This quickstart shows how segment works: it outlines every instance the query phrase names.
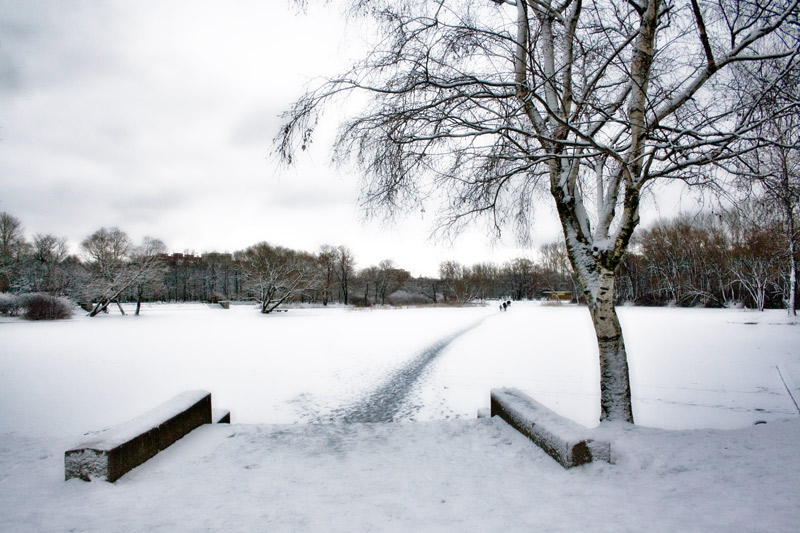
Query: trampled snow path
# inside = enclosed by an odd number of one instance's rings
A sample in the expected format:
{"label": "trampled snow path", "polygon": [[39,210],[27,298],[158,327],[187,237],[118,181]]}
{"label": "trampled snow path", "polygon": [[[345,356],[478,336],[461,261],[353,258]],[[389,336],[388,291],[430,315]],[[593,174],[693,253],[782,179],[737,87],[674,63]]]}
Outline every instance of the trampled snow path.
{"label": "trampled snow path", "polygon": [[349,407],[334,411],[331,420],[340,420],[347,423],[363,423],[390,422],[394,421],[401,409],[404,401],[414,386],[418,382],[430,365],[452,342],[466,333],[478,327],[486,318],[485,316],[468,326],[449,335],[437,341],[425,349],[416,357],[391,375],[380,387],[366,395],[357,402]]}

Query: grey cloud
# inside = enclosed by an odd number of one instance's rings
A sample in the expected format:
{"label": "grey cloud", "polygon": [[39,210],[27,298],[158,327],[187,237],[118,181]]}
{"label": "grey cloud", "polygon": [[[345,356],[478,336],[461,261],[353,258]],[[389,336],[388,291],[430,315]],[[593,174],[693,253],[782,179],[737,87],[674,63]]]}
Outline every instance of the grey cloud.
{"label": "grey cloud", "polygon": [[231,129],[229,140],[230,144],[236,147],[250,147],[255,146],[264,147],[265,153],[270,147],[270,143],[272,139],[276,134],[281,121],[278,108],[258,110],[248,114],[236,122]]}
{"label": "grey cloud", "polygon": [[353,207],[354,203],[351,193],[344,186],[338,189],[334,187],[321,187],[318,189],[306,189],[284,190],[271,194],[267,192],[267,203],[273,206],[287,208],[318,209],[332,207],[348,206]]}
{"label": "grey cloud", "polygon": [[0,0],[0,13],[4,14],[0,27],[0,86],[6,95],[22,93],[33,87],[40,89],[78,81],[99,71],[116,68],[109,50],[114,46],[114,35],[117,30],[114,26],[109,5],[98,2],[43,0]]}
{"label": "grey cloud", "polygon": [[109,206],[125,220],[146,220],[151,222],[167,212],[185,207],[187,203],[186,195],[174,190],[155,189],[155,190],[135,192],[131,194],[124,194],[110,201]]}

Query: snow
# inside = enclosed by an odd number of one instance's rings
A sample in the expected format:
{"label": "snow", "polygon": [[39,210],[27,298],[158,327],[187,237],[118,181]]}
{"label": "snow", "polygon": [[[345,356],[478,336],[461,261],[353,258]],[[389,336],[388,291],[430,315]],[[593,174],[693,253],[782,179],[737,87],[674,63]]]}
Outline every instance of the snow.
{"label": "snow", "polygon": [[[629,355],[637,426],[606,424],[599,428],[599,373],[591,324],[586,308],[514,303],[506,314],[489,307],[392,310],[298,309],[263,317],[253,306],[151,305],[138,317],[114,315],[47,323],[8,319],[0,320],[0,531],[369,530],[727,531],[732,530],[795,531],[800,517],[799,416],[776,368],[800,378],[800,328],[779,311],[759,313],[736,310],[621,308],[619,312]],[[230,409],[234,425],[204,425],[113,484],[64,481],[64,453],[87,433],[118,425],[187,389],[211,390],[214,408]],[[614,464],[594,463],[567,470],[498,418],[476,419],[477,410],[488,407],[490,389],[514,386],[550,408],[593,429],[599,440],[611,441]],[[347,412],[437,341],[479,323],[454,340],[426,367],[391,424],[343,424]]]}
{"label": "snow", "polygon": [[493,411],[510,425],[528,437],[566,468],[577,466],[592,461],[603,460],[611,463],[610,443],[598,441],[593,437],[593,432],[569,419],[555,413],[516,389],[503,388],[505,389],[492,389],[491,394]]}
{"label": "snow", "polygon": [[103,432],[95,434],[87,440],[81,441],[80,448],[89,448],[100,450],[109,451],[143,434],[156,428],[194,406],[208,397],[210,393],[200,390],[182,392],[171,399],[157,406],[145,413],[131,420],[118,425]]}

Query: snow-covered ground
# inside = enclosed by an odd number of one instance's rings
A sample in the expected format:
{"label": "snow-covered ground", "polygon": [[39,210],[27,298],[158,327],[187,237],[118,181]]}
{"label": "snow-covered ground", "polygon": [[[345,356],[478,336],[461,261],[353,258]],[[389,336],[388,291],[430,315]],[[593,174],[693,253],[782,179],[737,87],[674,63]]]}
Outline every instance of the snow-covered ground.
{"label": "snow-covered ground", "polygon": [[[600,427],[614,443],[616,465],[594,464],[566,471],[499,420],[474,420],[477,409],[488,406],[491,387],[517,387],[553,409],[588,426],[597,426],[599,374],[587,309],[516,302],[503,314],[495,307],[385,310],[299,309],[264,317],[250,306],[152,305],[139,317],[113,315],[51,323],[0,320],[0,531],[196,530],[526,530],[795,531],[800,520],[800,418],[775,366],[800,379],[800,326],[791,324],[782,311],[759,313],[736,310],[621,308],[620,313],[629,352],[637,427]],[[210,390],[215,406],[231,409],[234,425],[201,428],[114,484],[63,481],[63,452],[88,433],[129,419],[190,388]],[[440,340],[463,330],[425,369],[406,395],[394,420],[425,423],[344,424],[339,421]]]}

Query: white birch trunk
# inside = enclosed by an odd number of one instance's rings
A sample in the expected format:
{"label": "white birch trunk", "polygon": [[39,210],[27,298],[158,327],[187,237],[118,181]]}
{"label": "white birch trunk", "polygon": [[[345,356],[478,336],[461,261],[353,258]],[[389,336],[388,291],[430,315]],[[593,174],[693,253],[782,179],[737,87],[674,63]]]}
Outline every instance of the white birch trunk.
{"label": "white birch trunk", "polygon": [[598,344],[601,375],[601,422],[607,420],[621,420],[633,423],[630,382],[626,351],[621,327],[615,310],[614,297],[615,275],[613,271],[600,268],[597,292],[592,301],[588,302]]}
{"label": "white birch trunk", "polygon": [[[796,298],[797,276],[796,248],[795,244],[796,228],[793,205],[786,194],[784,201],[784,209],[786,213],[787,225],[788,254],[789,264],[789,294],[787,304],[787,311],[790,316],[796,316]],[[784,172],[784,176],[785,190],[789,191],[788,178],[788,172]]]}

